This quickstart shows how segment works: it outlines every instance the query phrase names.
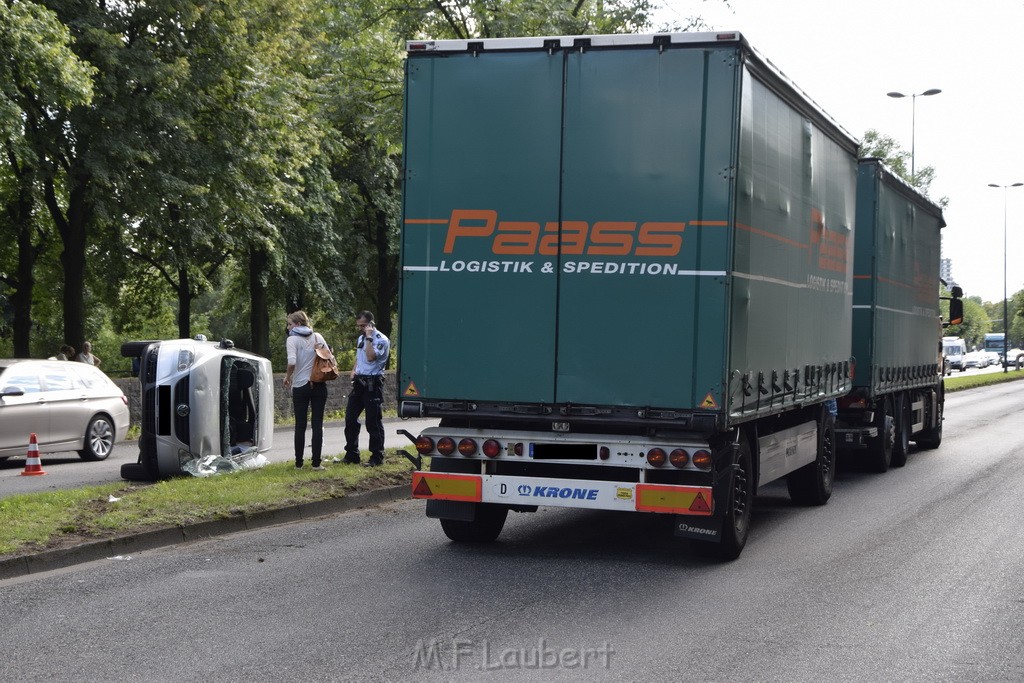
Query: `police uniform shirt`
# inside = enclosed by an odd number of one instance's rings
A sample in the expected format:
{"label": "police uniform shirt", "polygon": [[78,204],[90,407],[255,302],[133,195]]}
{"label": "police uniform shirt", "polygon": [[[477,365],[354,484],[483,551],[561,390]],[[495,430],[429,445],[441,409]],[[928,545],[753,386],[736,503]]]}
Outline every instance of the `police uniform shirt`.
{"label": "police uniform shirt", "polygon": [[357,340],[355,375],[379,375],[383,374],[387,361],[390,348],[389,338],[375,330],[372,341],[377,358],[373,361],[369,361],[366,356],[366,344],[371,342],[363,334]]}

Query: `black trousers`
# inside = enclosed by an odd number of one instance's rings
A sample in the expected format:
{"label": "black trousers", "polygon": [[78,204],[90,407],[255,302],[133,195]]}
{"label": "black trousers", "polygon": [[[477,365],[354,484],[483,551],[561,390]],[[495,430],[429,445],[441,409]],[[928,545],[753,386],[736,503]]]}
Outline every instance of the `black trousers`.
{"label": "black trousers", "polygon": [[307,384],[292,389],[293,404],[295,419],[294,446],[296,465],[302,465],[308,412],[312,407],[312,439],[311,446],[313,467],[319,466],[321,462],[323,439],[323,420],[327,398],[327,390],[326,383],[319,383],[307,382]]}
{"label": "black trousers", "polygon": [[360,429],[359,414],[365,411],[366,428],[369,435],[369,445],[372,456],[384,455],[384,427],[382,421],[383,383],[384,379],[382,375],[373,376],[356,376],[353,380],[352,387],[347,400],[345,421],[346,455],[350,459],[359,459],[359,433]]}

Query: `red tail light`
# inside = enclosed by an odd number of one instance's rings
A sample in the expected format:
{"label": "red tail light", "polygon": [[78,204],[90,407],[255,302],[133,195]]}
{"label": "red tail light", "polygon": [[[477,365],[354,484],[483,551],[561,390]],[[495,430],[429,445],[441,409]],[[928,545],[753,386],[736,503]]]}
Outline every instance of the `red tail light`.
{"label": "red tail light", "polygon": [[458,445],[458,450],[461,455],[468,457],[475,455],[478,450],[478,446],[475,440],[468,438],[463,438]]}
{"label": "red tail light", "polygon": [[441,454],[447,456],[453,454],[456,449],[456,442],[450,437],[442,437],[437,443],[437,451]]}
{"label": "red tail light", "polygon": [[660,448],[651,448],[647,455],[647,460],[649,464],[656,467],[660,467],[664,465],[667,459],[665,451]]}
{"label": "red tail light", "polygon": [[433,439],[428,436],[421,436],[416,441],[415,446],[418,453],[422,455],[426,455],[432,452],[435,446]]}
{"label": "red tail light", "polygon": [[706,450],[697,450],[692,457],[692,462],[695,467],[706,471],[711,469],[712,465],[712,457],[710,452]]}
{"label": "red tail light", "polygon": [[689,463],[689,455],[686,450],[680,449],[674,449],[669,456],[669,460],[672,465],[678,468],[683,468]]}
{"label": "red tail light", "polygon": [[487,439],[484,443],[482,448],[484,455],[490,458],[494,458],[500,455],[502,449],[498,441],[491,439]]}

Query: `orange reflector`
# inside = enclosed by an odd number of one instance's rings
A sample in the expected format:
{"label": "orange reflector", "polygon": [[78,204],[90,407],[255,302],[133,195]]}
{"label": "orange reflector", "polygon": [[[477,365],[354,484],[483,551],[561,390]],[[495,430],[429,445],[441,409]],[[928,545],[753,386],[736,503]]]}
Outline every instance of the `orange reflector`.
{"label": "orange reflector", "polygon": [[480,502],[482,498],[482,481],[481,476],[425,472],[414,472],[412,482],[412,497],[417,498],[473,502]]}
{"label": "orange reflector", "polygon": [[668,513],[698,515],[709,515],[713,513],[712,502],[712,487],[681,486],[650,484],[636,484],[636,510],[646,512]]}

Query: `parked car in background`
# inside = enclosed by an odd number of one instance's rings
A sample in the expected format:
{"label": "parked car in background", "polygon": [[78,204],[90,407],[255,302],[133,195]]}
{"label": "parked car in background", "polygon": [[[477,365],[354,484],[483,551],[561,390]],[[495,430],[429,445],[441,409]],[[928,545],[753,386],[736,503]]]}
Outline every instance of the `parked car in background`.
{"label": "parked car in background", "polygon": [[1007,353],[1007,365],[1012,368],[1019,369],[1024,368],[1024,350],[1017,348],[1010,348]]}
{"label": "parked car in background", "polygon": [[973,351],[964,355],[963,360],[963,365],[964,369],[974,368],[981,369],[988,367],[990,363],[990,359],[985,351]]}
{"label": "parked car in background", "polygon": [[0,361],[0,459],[26,455],[30,434],[36,433],[40,453],[77,451],[84,460],[102,460],[108,457],[115,443],[125,438],[130,421],[127,396],[98,368],[81,363],[51,360],[9,359]]}

